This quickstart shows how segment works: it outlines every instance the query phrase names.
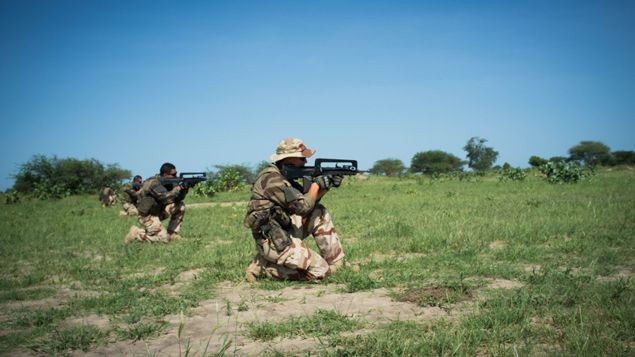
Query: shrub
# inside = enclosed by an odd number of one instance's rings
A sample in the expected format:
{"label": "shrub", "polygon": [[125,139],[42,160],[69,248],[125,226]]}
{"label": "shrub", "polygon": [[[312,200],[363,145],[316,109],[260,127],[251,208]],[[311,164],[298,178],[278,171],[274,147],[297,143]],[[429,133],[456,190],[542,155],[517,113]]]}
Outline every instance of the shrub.
{"label": "shrub", "polygon": [[194,196],[210,197],[219,192],[234,192],[241,189],[246,185],[243,173],[232,167],[223,167],[220,171],[209,174],[210,180],[197,184],[190,193]]}
{"label": "shrub", "polygon": [[499,177],[499,181],[509,181],[507,180],[516,181],[524,181],[527,176],[526,172],[522,169],[508,166],[507,167],[503,167],[503,168],[500,172]]}
{"label": "shrub", "polygon": [[213,175],[213,182],[214,188],[216,192],[233,192],[238,190],[242,188],[245,184],[244,179],[240,172],[233,168],[223,168],[218,172]]}
{"label": "shrub", "polygon": [[125,180],[131,177],[130,171],[121,169],[115,164],[105,165],[95,159],[85,160],[80,160],[72,158],[66,158],[60,159],[55,156],[50,158],[43,155],[36,155],[29,161],[21,165],[19,172],[15,176],[16,180],[13,189],[19,193],[26,194],[32,194],[39,198],[56,198],[74,194],[93,193],[108,185],[114,187],[119,186]]}
{"label": "shrub", "polygon": [[574,183],[589,177],[594,173],[590,168],[584,168],[578,163],[573,161],[567,162],[556,162],[550,161],[538,168],[545,175],[548,182],[553,183]]}

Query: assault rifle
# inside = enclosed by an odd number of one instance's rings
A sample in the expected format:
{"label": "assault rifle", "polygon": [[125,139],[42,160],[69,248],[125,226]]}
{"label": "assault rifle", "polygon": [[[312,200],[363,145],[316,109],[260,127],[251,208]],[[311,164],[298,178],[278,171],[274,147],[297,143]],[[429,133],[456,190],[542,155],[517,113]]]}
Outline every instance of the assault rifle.
{"label": "assault rifle", "polygon": [[176,186],[180,186],[185,189],[188,189],[193,187],[200,182],[208,180],[206,172],[185,172],[179,174],[179,177],[170,178],[166,177],[160,177],[160,183],[168,189],[170,190]]}
{"label": "assault rifle", "polygon": [[315,166],[296,167],[291,165],[283,165],[281,172],[288,180],[294,180],[299,178],[303,178],[303,183],[304,191],[307,192],[314,178],[318,176],[329,175],[335,176],[337,175],[342,176],[355,175],[362,172],[358,170],[357,160],[335,159],[316,158],[315,161]]}
{"label": "assault rifle", "polygon": [[139,183],[135,183],[132,183],[131,188],[124,189],[123,191],[125,192],[132,197],[136,198],[139,192],[139,191],[142,187],[143,186]]}

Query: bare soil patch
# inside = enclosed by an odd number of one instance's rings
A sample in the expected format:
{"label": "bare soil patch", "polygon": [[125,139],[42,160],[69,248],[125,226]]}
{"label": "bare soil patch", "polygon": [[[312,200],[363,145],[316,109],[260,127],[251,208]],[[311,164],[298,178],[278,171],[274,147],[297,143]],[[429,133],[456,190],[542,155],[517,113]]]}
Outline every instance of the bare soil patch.
{"label": "bare soil patch", "polygon": [[245,201],[237,201],[233,202],[211,202],[197,203],[193,203],[187,204],[187,208],[196,208],[217,207],[239,207],[246,206],[247,202]]}
{"label": "bare soil patch", "polygon": [[[182,355],[188,345],[191,355],[200,355],[204,351],[209,354],[220,351],[229,344],[225,353],[241,356],[250,356],[277,351],[292,355],[300,355],[320,350],[322,342],[315,338],[279,338],[266,342],[252,339],[246,336],[247,324],[251,322],[284,322],[291,316],[310,316],[319,310],[333,310],[350,317],[368,322],[366,328],[350,333],[350,335],[366,334],[379,326],[397,320],[430,323],[444,319],[452,320],[475,311],[476,301],[484,298],[482,292],[492,289],[510,289],[523,286],[518,282],[501,279],[491,279],[484,288],[464,291],[461,296],[463,301],[446,309],[436,306],[422,306],[418,303],[422,295],[440,299],[447,292],[442,288],[430,288],[407,290],[400,302],[390,297],[390,290],[382,289],[352,293],[342,293],[338,285],[307,285],[290,287],[275,291],[261,290],[247,284],[224,283],[217,287],[218,297],[201,303],[186,316],[170,315],[162,319],[169,325],[160,336],[144,341],[123,341],[100,347],[84,355],[146,355],[169,356]],[[199,271],[189,271],[181,274],[177,280],[195,279]],[[178,330],[182,323],[182,334],[179,339]]]}
{"label": "bare soil patch", "polygon": [[447,317],[447,312],[437,307],[422,307],[408,302],[394,301],[389,295],[389,291],[385,289],[353,293],[340,293],[335,285],[313,285],[286,288],[278,291],[268,291],[256,289],[246,284],[235,285],[226,283],[218,287],[219,296],[215,299],[204,301],[186,317],[181,320],[181,316],[175,315],[168,316],[164,319],[169,325],[162,335],[151,340],[134,342],[126,341],[105,346],[88,353],[88,355],[141,355],[150,352],[159,355],[179,355],[179,341],[178,334],[179,326],[182,320],[184,327],[180,342],[182,350],[188,340],[191,347],[190,353],[201,354],[207,345],[207,353],[220,351],[226,342],[231,340],[231,346],[227,352],[238,355],[256,355],[273,350],[296,354],[316,350],[321,343],[315,339],[278,339],[268,342],[256,341],[245,336],[246,323],[251,322],[278,322],[285,321],[291,316],[310,316],[318,310],[335,310],[342,314],[367,321],[371,326],[375,326],[397,320],[412,320],[422,322],[430,322]]}
{"label": "bare soil patch", "polygon": [[633,277],[633,273],[629,268],[623,267],[616,272],[618,273],[608,276],[602,276],[597,278],[598,281],[603,282],[610,282],[617,281],[621,279],[629,279]]}

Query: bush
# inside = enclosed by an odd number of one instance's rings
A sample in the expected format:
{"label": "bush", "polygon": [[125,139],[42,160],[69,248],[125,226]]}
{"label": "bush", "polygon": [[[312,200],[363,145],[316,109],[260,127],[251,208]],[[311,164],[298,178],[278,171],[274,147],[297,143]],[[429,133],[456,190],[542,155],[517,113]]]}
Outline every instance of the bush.
{"label": "bush", "polygon": [[84,160],[69,158],[60,159],[55,156],[49,158],[43,155],[36,155],[29,161],[21,165],[19,172],[15,175],[16,180],[13,189],[17,192],[23,194],[31,194],[41,199],[52,198],[57,198],[68,195],[97,192],[104,186],[116,187],[121,185],[123,181],[131,177],[131,171],[121,169],[115,164],[105,165],[94,159]]}
{"label": "bush", "polygon": [[545,175],[548,182],[553,183],[574,183],[590,177],[593,173],[592,169],[583,167],[578,163],[573,161],[567,162],[556,162],[550,161],[538,168]]}
{"label": "bush", "polygon": [[210,180],[197,184],[190,193],[195,196],[210,197],[219,192],[234,192],[242,189],[245,185],[245,179],[242,173],[234,168],[230,167],[224,167],[218,172],[209,174]]}
{"label": "bush", "polygon": [[244,179],[240,172],[233,168],[225,168],[216,173],[213,176],[213,181],[216,192],[234,192],[242,188],[245,184]]}
{"label": "bush", "polygon": [[199,183],[191,189],[189,194],[196,197],[211,197],[217,192],[215,188],[214,183],[213,181],[205,181]]}
{"label": "bush", "polygon": [[509,181],[507,180],[516,181],[524,181],[527,176],[526,172],[522,169],[520,168],[516,168],[508,166],[506,167],[504,166],[499,175],[499,181]]}

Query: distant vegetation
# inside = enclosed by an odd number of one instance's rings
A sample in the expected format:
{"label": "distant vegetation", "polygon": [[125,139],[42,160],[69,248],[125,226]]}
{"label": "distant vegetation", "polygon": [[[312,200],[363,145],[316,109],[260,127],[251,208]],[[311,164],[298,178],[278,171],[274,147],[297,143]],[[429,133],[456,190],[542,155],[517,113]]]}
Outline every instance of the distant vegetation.
{"label": "distant vegetation", "polygon": [[[13,188],[6,193],[6,203],[18,202],[20,196],[27,195],[41,199],[54,198],[85,193],[95,193],[105,186],[117,187],[132,176],[130,170],[119,168],[117,164],[104,164],[95,159],[83,160],[36,155],[29,161],[21,165]],[[463,148],[466,153],[465,160],[443,150],[431,150],[414,153],[408,168],[400,159],[390,158],[377,160],[368,172],[375,175],[394,177],[408,175],[424,175],[438,178],[442,176],[467,180],[491,171],[499,175],[500,180],[523,181],[530,169],[513,168],[507,162],[500,166],[494,166],[499,154],[493,147],[486,146],[488,140],[480,137],[471,137]],[[569,156],[556,156],[546,159],[532,154],[528,161],[530,167],[536,170],[550,183],[573,183],[591,177],[596,166],[635,166],[635,151],[611,151],[607,145],[597,141],[582,141],[568,150]],[[236,164],[214,165],[208,172],[210,180],[196,186],[191,192],[192,196],[209,197],[219,192],[234,192],[254,182],[258,173],[269,163],[263,160],[253,167],[245,164]]]}
{"label": "distant vegetation", "polygon": [[96,192],[104,186],[118,186],[125,180],[131,178],[131,171],[119,168],[117,164],[109,164],[105,165],[95,159],[81,160],[70,158],[47,157],[43,155],[35,155],[31,160],[21,165],[20,169],[15,178],[14,191],[23,194],[30,194],[39,198],[58,198],[71,195]]}

